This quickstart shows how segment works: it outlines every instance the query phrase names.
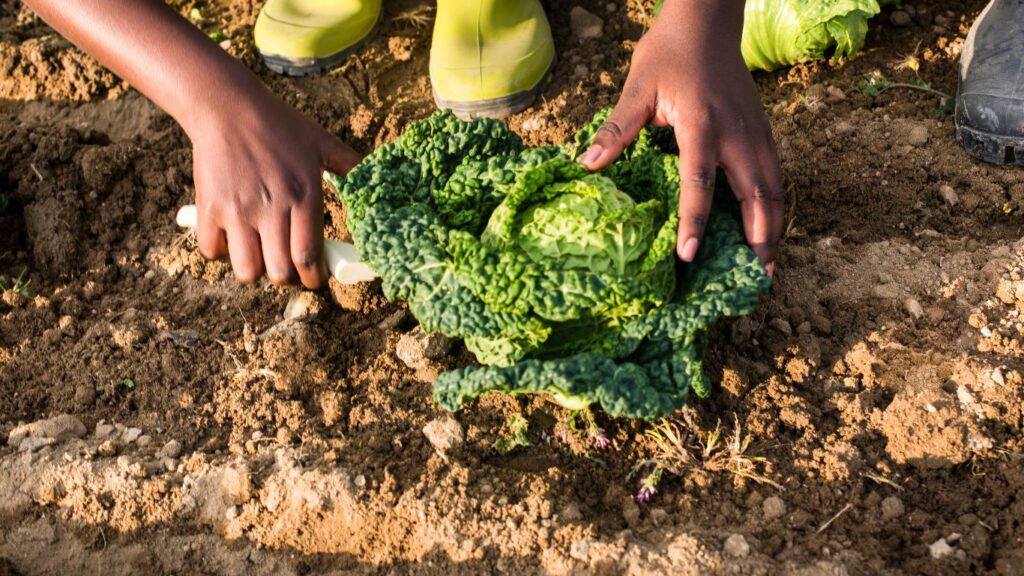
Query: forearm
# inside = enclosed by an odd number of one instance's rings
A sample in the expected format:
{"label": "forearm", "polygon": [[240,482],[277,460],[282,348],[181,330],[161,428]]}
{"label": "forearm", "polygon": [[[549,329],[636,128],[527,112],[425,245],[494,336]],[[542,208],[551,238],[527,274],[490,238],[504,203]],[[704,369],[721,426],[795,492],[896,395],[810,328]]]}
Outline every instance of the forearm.
{"label": "forearm", "polygon": [[233,110],[240,113],[247,101],[267,97],[266,89],[246,68],[222,50],[201,32],[159,0],[25,0],[26,4],[55,29],[131,84],[177,120],[191,136],[198,127]]}
{"label": "forearm", "polygon": [[673,29],[689,38],[711,35],[735,37],[738,47],[742,31],[745,0],[665,0],[658,18],[672,24]]}

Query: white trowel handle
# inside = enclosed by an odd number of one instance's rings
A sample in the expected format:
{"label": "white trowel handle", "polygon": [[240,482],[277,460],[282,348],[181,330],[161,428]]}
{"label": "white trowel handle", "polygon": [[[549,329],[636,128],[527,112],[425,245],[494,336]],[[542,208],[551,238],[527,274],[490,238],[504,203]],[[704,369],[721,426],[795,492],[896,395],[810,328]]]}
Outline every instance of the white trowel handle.
{"label": "white trowel handle", "polygon": [[[353,284],[372,280],[378,276],[365,264],[359,260],[355,247],[351,244],[327,239],[324,246],[326,262],[331,273],[338,281],[344,284]],[[198,213],[195,205],[186,205],[179,210],[176,217],[177,225],[183,228],[196,228],[198,220]]]}

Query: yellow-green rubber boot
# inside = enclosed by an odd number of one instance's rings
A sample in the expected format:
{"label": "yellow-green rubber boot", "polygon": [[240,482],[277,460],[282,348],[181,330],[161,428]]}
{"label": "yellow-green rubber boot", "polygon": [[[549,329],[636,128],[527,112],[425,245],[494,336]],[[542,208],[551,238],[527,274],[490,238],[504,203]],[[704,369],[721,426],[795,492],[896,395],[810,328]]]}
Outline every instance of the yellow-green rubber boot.
{"label": "yellow-green rubber boot", "polygon": [[257,19],[254,32],[255,46],[268,68],[279,73],[297,76],[323,71],[339,65],[374,32],[381,16],[381,0],[267,0]]}
{"label": "yellow-green rubber boot", "polygon": [[484,116],[498,118],[513,114],[527,108],[544,88],[555,61],[554,43],[549,23],[539,0],[439,0],[430,57],[430,75],[435,101],[440,108],[452,110],[459,118],[468,119]]}

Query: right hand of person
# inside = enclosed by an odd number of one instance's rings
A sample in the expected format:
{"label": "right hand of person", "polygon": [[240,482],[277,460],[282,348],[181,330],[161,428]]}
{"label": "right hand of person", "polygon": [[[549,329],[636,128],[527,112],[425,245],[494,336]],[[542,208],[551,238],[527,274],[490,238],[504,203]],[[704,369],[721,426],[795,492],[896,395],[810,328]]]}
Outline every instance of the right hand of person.
{"label": "right hand of person", "polygon": [[189,133],[193,143],[193,166],[198,214],[197,237],[200,251],[208,260],[229,257],[236,278],[244,284],[255,282],[264,274],[276,285],[300,283],[311,290],[327,284],[328,273],[323,254],[323,207],[321,176],[323,169],[344,176],[360,159],[359,154],[300,113],[269,93],[262,91],[244,104],[212,115],[194,124]]}

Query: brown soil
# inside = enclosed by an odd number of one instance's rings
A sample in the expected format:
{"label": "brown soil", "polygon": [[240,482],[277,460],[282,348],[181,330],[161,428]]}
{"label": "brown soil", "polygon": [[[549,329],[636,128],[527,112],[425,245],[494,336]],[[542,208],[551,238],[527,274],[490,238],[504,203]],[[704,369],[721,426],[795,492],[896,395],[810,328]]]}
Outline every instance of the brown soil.
{"label": "brown soil", "polygon": [[[24,269],[29,289],[0,299],[0,432],[15,442],[0,449],[0,574],[643,573],[800,574],[1024,574],[1024,241],[1024,172],[975,163],[952,142],[952,119],[935,94],[904,88],[869,97],[860,87],[873,72],[902,83],[918,78],[952,94],[959,46],[982,0],[916,2],[917,20],[903,29],[878,21],[861,58],[756,75],[777,136],[785,170],[790,228],[773,292],[752,317],[722,323],[715,331],[706,369],[719,386],[711,401],[694,401],[674,427],[688,438],[673,460],[652,441],[649,425],[595,416],[612,446],[599,452],[545,399],[484,398],[450,420],[430,399],[430,383],[439,371],[471,360],[463,348],[410,369],[395,353],[416,327],[400,305],[384,301],[378,286],[341,287],[305,298],[306,316],[282,323],[283,311],[297,291],[237,286],[224,263],[206,263],[173,224],[175,209],[192,200],[189,142],[168,117],[53,33],[14,0],[2,0],[0,15],[0,189],[12,202],[0,221],[0,278],[8,287]],[[225,33],[229,48],[283,97],[364,152],[397,136],[408,123],[432,112],[427,70],[432,6],[411,0],[388,1],[380,35],[334,73],[300,80],[273,76],[254,57],[250,36],[259,1],[198,2],[205,30]],[[613,104],[646,17],[639,2],[578,2],[605,20],[605,39],[579,41],[568,30],[569,1],[548,2],[561,59],[540,104],[510,121],[531,145],[561,142],[601,107]],[[650,503],[637,505],[632,498],[651,458],[672,465]],[[505,420],[515,413],[526,418],[533,447],[495,450]],[[465,436],[443,455],[436,452],[422,430],[430,421]],[[719,421],[725,438],[739,428],[751,445],[722,444],[701,455]],[[17,427],[61,414],[74,415],[87,429],[51,424]],[[330,196],[330,234],[344,236],[341,206]],[[19,452],[23,433],[39,445]],[[920,71],[899,66],[914,55]]]}

